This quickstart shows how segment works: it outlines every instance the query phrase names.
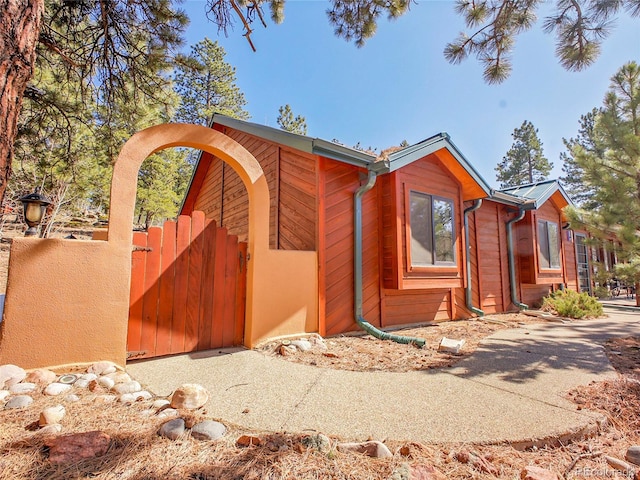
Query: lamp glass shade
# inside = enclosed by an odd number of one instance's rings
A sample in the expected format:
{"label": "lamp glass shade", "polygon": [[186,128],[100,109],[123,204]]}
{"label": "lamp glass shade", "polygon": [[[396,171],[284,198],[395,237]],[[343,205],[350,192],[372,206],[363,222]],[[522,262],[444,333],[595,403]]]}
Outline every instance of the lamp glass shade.
{"label": "lamp glass shade", "polygon": [[39,224],[42,219],[44,209],[42,204],[37,203],[26,203],[24,213],[26,221],[29,223]]}

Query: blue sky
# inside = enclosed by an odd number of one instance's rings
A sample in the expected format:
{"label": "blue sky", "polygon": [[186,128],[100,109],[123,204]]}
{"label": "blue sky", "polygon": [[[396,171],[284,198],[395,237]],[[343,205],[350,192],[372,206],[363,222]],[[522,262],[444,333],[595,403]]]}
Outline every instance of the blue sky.
{"label": "blue sky", "polygon": [[380,20],[376,36],[360,48],[335,37],[325,14],[328,3],[318,0],[289,0],[285,7],[285,20],[281,25],[256,26],[252,37],[258,52],[251,51],[239,23],[227,38],[205,19],[205,0],[186,0],[183,6],[192,20],[186,35],[191,45],[206,36],[219,42],[227,52],[226,61],[237,68],[237,83],[246,96],[253,122],[277,127],[278,107],[289,103],[294,113],[306,117],[309,135],[353,146],[357,143],[380,150],[407,140],[411,145],[440,132],[447,132],[461,151],[491,185],[497,186],[494,169],[512,144],[511,133],[527,119],[538,128],[545,154],[555,165],[553,177],[561,175],[559,153],[565,150],[561,140],[576,135],[580,116],[601,104],[612,75],[628,60],[640,61],[640,20],[621,15],[614,31],[604,43],[599,60],[584,72],[568,72],[559,66],[554,55],[554,37],[542,33],[539,25],[516,40],[512,76],[501,85],[488,85],[482,80],[482,68],[471,58],[460,65],[451,65],[443,57],[443,48],[465,27],[453,10],[453,1],[423,1],[413,5],[408,13],[396,21]]}

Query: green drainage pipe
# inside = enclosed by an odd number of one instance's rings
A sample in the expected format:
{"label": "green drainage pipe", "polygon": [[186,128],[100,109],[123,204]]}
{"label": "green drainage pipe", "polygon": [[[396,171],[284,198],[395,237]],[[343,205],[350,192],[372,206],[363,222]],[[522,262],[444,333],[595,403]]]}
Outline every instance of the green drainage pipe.
{"label": "green drainage pipe", "polygon": [[520,309],[528,309],[528,305],[520,302],[517,293],[517,289],[515,271],[515,264],[512,233],[512,225],[517,222],[523,219],[525,215],[525,211],[520,207],[518,210],[518,215],[512,219],[506,222],[507,245],[509,277],[510,285],[511,300],[514,305]]}
{"label": "green drainage pipe", "polygon": [[359,188],[354,195],[354,293],[355,321],[362,329],[376,338],[383,340],[390,340],[398,343],[407,344],[412,344],[420,348],[425,346],[426,340],[419,338],[395,335],[384,332],[375,327],[365,320],[363,316],[363,288],[362,247],[362,196],[375,185],[377,174],[369,169],[367,183]]}
{"label": "green drainage pipe", "polygon": [[481,207],[482,203],[482,199],[475,200],[474,204],[468,208],[464,210],[464,229],[466,252],[466,276],[467,284],[465,290],[465,300],[467,309],[481,317],[484,316],[484,311],[474,307],[472,303],[472,286],[471,263],[471,247],[469,237],[469,228],[468,215]]}

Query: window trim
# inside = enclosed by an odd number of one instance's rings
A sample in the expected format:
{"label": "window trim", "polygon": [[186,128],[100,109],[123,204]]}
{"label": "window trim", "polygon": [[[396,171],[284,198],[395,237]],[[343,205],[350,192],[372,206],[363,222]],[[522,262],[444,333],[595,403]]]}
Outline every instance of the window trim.
{"label": "window trim", "polygon": [[[537,243],[538,253],[538,266],[540,272],[557,272],[562,270],[562,243],[560,227],[559,223],[554,221],[542,218],[538,218],[536,222]],[[556,232],[557,257],[552,258],[551,244],[552,245],[549,225],[554,225]],[[542,234],[546,235],[545,242],[547,252],[543,252],[541,238]],[[543,264],[543,260],[547,258],[543,253],[548,254],[548,264]],[[557,259],[557,265],[553,265],[553,260]],[[544,232],[541,232],[541,225],[544,225]]]}
{"label": "window trim", "polygon": [[[428,193],[423,188],[405,183],[405,229],[406,267],[408,273],[429,273],[458,274],[457,237],[455,215],[456,208],[454,199]],[[412,192],[430,198],[431,210],[431,227],[432,251],[433,263],[430,265],[412,265],[412,254],[411,242],[412,238],[411,219],[411,196]],[[433,212],[434,200],[445,202],[450,205],[452,214],[451,217],[451,229],[452,245],[451,252],[453,256],[453,261],[437,261],[435,258],[435,232],[433,216]]]}

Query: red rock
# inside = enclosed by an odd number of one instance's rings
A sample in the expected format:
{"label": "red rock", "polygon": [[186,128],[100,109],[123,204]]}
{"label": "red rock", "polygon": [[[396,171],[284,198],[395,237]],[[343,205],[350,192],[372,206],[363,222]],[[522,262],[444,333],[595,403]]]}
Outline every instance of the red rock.
{"label": "red rock", "polygon": [[236,442],[236,445],[240,447],[259,446],[263,443],[259,437],[258,437],[246,435],[241,435]]}
{"label": "red rock", "polygon": [[444,474],[434,467],[430,465],[419,465],[417,466],[412,466],[410,472],[410,480],[447,480],[447,478]]}
{"label": "red rock", "polygon": [[520,476],[521,480],[560,480],[557,474],[549,470],[545,469],[541,467],[531,465],[526,467],[521,471]]}
{"label": "red rock", "polygon": [[76,434],[71,434],[59,436],[48,439],[45,443],[49,448],[49,462],[56,465],[75,463],[86,459],[98,457],[104,455],[108,450],[110,443],[110,436],[100,431],[92,431]]}

